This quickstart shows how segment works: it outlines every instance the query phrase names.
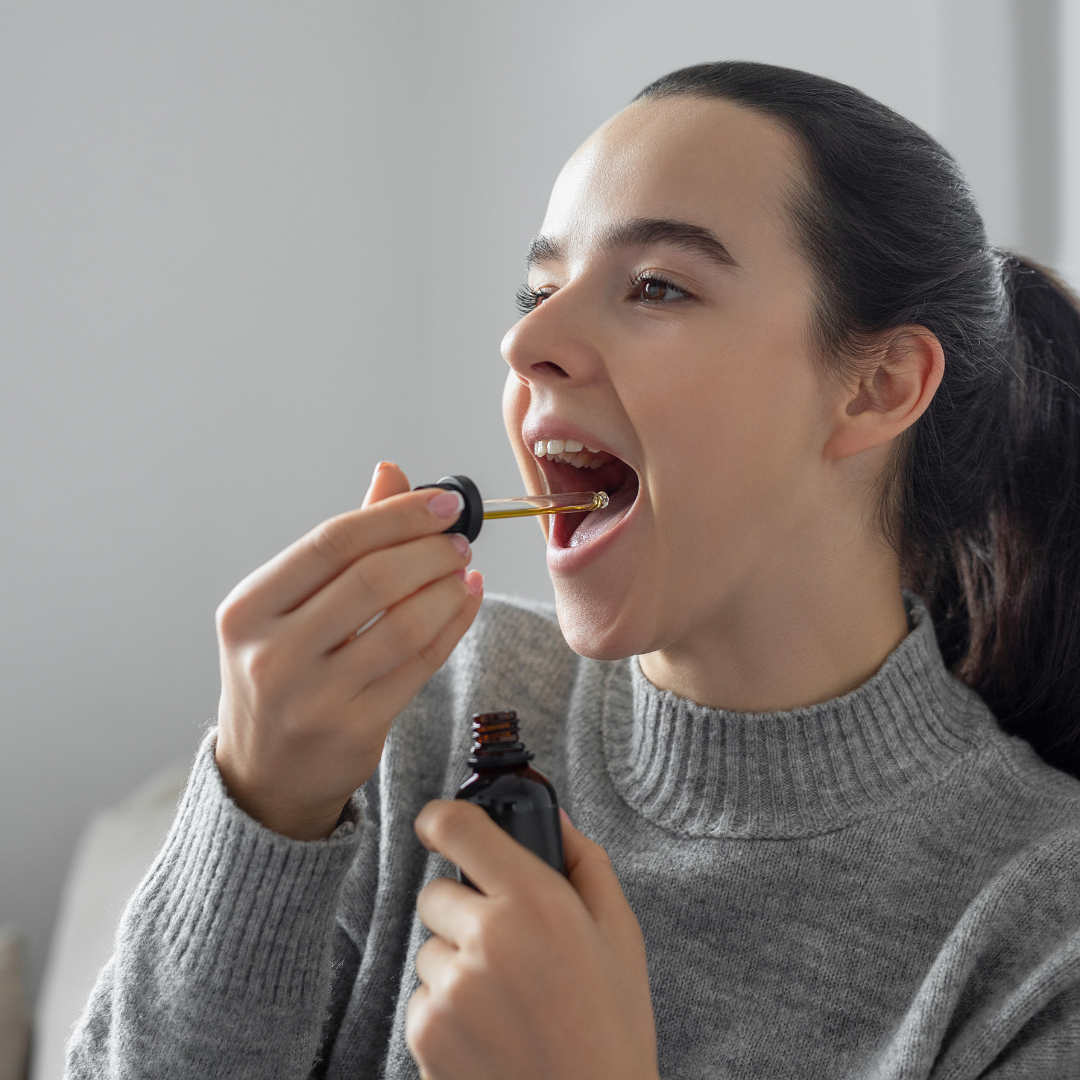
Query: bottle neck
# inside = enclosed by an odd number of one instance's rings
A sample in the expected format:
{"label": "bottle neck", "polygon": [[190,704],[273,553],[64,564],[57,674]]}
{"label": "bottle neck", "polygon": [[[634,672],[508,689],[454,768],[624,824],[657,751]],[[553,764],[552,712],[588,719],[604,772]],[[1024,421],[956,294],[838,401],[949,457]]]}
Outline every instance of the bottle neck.
{"label": "bottle neck", "polygon": [[472,747],[468,762],[471,767],[479,769],[519,767],[528,763],[533,755],[520,740],[518,730],[518,718],[516,712],[512,711],[477,714],[472,717]]}

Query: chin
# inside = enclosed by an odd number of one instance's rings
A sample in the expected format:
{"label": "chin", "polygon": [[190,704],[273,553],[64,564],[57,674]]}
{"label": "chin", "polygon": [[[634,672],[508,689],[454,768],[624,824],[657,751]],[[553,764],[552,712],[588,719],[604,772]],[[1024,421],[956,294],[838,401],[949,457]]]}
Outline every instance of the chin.
{"label": "chin", "polygon": [[651,651],[650,636],[644,625],[646,620],[632,616],[625,597],[598,597],[594,591],[581,588],[577,583],[562,581],[554,579],[559,622],[564,638],[572,650],[586,658],[607,661],[613,661]]}

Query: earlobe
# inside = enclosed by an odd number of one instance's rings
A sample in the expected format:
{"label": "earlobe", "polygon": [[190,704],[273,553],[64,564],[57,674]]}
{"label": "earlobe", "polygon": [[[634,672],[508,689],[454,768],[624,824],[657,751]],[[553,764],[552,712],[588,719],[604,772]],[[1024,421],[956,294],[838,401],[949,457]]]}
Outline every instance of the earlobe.
{"label": "earlobe", "polygon": [[920,325],[891,331],[877,360],[864,364],[862,375],[855,386],[839,396],[833,430],[825,448],[827,457],[834,459],[846,458],[889,442],[913,424],[926,410],[941,381],[944,370],[943,352],[936,336]]}

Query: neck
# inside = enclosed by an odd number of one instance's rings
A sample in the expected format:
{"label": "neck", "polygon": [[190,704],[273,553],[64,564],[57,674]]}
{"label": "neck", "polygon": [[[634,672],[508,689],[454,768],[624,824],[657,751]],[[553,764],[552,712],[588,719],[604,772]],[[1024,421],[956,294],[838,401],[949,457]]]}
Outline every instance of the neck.
{"label": "neck", "polygon": [[[818,559],[806,558],[806,548],[785,566],[770,560],[727,598],[721,608],[670,646],[640,657],[641,669],[653,685],[708,707],[738,712],[788,711],[822,702],[849,692],[869,679],[908,633],[897,555],[882,543],[862,537],[843,545],[834,534],[822,537],[824,545]],[[813,577],[807,577],[806,566],[816,567]]]}

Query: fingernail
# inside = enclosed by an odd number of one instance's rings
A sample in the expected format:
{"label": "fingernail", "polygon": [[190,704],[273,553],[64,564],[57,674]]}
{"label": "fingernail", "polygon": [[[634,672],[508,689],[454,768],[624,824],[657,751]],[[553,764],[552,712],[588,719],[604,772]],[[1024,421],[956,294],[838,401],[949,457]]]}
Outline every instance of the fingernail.
{"label": "fingernail", "polygon": [[429,499],[428,504],[429,510],[436,516],[440,518],[458,517],[464,508],[464,500],[460,492],[451,490],[442,490]]}
{"label": "fingernail", "polygon": [[478,571],[473,570],[466,581],[468,589],[469,595],[474,597],[478,595],[482,592],[484,584],[483,575]]}
{"label": "fingernail", "polygon": [[560,816],[567,824],[572,826],[572,822],[568,814],[564,808],[560,807],[559,810]]}
{"label": "fingernail", "polygon": [[457,533],[453,533],[449,538],[457,550],[460,556],[464,558],[468,556],[470,552],[470,547],[469,542],[463,534]]}

